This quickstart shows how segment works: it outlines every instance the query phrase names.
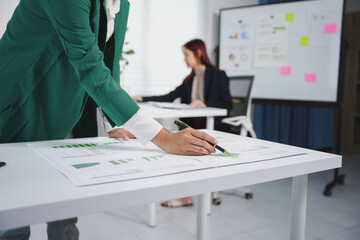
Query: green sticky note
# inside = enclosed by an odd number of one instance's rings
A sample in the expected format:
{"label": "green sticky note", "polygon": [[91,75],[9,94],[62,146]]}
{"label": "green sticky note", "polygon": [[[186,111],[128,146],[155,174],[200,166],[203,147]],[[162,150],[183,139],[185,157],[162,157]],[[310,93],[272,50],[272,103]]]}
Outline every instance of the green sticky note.
{"label": "green sticky note", "polygon": [[309,37],[301,37],[300,41],[300,45],[307,46],[309,43]]}
{"label": "green sticky note", "polygon": [[288,22],[292,22],[294,19],[294,13],[287,13],[286,16],[286,21]]}

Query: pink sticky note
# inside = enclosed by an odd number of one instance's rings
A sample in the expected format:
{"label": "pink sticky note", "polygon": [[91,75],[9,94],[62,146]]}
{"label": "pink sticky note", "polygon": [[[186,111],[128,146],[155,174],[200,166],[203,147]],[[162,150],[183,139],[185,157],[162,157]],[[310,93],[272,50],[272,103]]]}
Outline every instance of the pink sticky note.
{"label": "pink sticky note", "polygon": [[330,24],[325,24],[324,29],[324,33],[333,33],[337,32],[337,23],[328,23]]}
{"label": "pink sticky note", "polygon": [[317,78],[317,74],[315,73],[306,73],[305,76],[305,81],[308,82],[316,82]]}
{"label": "pink sticky note", "polygon": [[292,71],[291,66],[281,66],[280,71],[281,75],[290,75],[291,73],[291,69]]}

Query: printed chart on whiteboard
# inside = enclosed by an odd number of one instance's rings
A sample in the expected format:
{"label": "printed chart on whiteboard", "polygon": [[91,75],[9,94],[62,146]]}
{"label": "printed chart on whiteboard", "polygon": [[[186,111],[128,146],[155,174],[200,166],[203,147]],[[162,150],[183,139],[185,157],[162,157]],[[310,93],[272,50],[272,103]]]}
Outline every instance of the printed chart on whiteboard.
{"label": "printed chart on whiteboard", "polygon": [[254,75],[254,83],[251,96],[256,99],[304,101],[333,103],[337,102],[342,24],[343,8],[344,0],[304,0],[291,2],[251,6],[220,10],[219,53],[219,68],[225,71],[229,77]]}

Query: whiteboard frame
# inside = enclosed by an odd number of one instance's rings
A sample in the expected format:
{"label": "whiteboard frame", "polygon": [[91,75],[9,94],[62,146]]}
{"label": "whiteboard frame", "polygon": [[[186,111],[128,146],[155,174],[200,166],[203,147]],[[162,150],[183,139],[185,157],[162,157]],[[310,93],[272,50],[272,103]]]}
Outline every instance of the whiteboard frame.
{"label": "whiteboard frame", "polygon": [[[341,20],[340,47],[339,45],[339,68],[338,75],[337,92],[336,101],[324,101],[302,100],[288,100],[272,98],[252,98],[252,103],[259,104],[268,104],[300,106],[326,107],[340,107],[342,103],[343,88],[344,80],[344,65],[346,57],[346,46],[344,45],[343,32],[344,31],[343,27],[345,11],[346,1],[348,0],[343,0],[343,6]],[[219,45],[217,53],[217,66],[219,67],[220,63],[221,41],[221,20],[222,12],[226,10],[241,9],[252,7],[260,7],[278,4],[288,3],[286,4],[315,1],[320,1],[318,0],[299,0],[297,1],[289,1],[272,3],[264,4],[250,5],[237,7],[225,8],[220,9],[219,12],[218,38]],[[254,81],[256,81],[256,77],[255,75]],[[238,75],[239,78],[242,75]]]}

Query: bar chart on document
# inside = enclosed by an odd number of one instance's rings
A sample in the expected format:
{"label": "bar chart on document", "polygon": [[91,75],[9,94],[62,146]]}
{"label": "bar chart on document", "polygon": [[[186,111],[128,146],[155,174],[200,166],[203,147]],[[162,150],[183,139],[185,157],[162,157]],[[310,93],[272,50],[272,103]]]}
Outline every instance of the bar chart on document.
{"label": "bar chart on document", "polygon": [[192,159],[166,153],[154,146],[144,147],[137,140],[119,141],[115,139],[103,138],[96,138],[96,142],[92,139],[71,139],[56,141],[49,143],[31,143],[27,145],[41,156],[78,186],[82,186],[117,181],[121,181],[170,174],[187,171],[191,171],[208,167],[201,163]]}
{"label": "bar chart on document", "polygon": [[286,157],[296,156],[304,154],[303,150],[296,148],[293,149],[277,147],[271,147],[267,144],[253,143],[247,138],[229,134],[224,135],[219,132],[215,132],[209,131],[208,133],[216,138],[230,152],[230,156],[219,152],[213,154],[202,156],[187,156],[171,154],[163,151],[152,144],[144,146],[135,139],[124,141],[104,137],[100,138],[69,139],[47,142],[28,143],[27,145],[69,179],[77,186],[83,186],[118,181],[122,181],[166,175],[207,169],[261,161],[266,161]]}

